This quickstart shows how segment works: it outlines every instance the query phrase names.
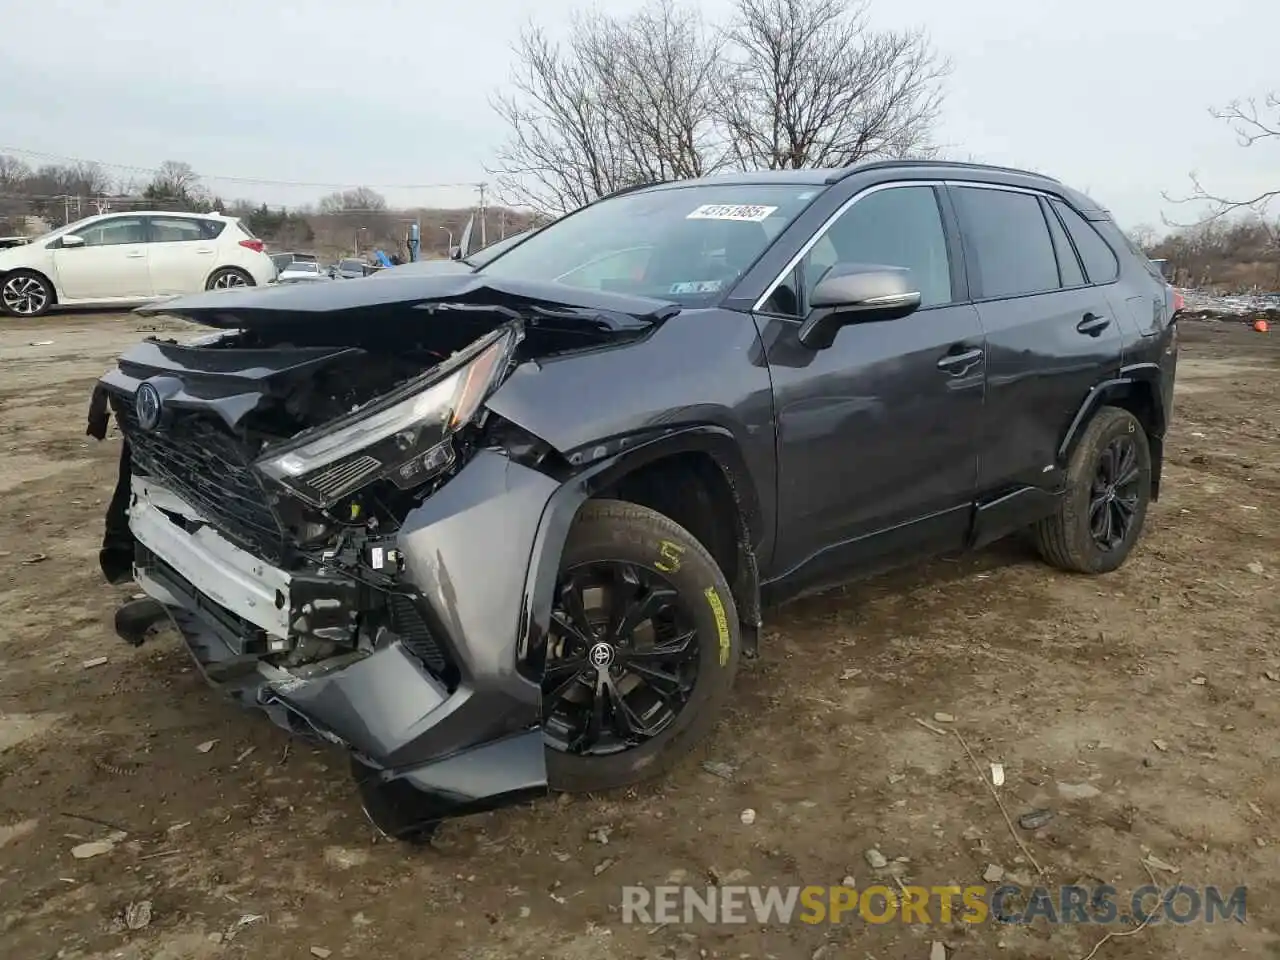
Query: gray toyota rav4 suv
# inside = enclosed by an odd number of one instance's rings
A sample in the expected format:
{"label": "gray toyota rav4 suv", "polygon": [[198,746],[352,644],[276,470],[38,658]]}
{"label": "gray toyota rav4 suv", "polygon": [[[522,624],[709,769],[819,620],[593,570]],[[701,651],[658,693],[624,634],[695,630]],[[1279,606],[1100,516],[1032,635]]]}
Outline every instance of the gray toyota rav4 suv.
{"label": "gray toyota rav4 suv", "polygon": [[215,291],[145,307],[215,329],[198,341],[144,340],[101,378],[90,409],[90,433],[103,438],[113,412],[125,441],[100,560],[110,581],[134,580],[147,596],[120,608],[117,632],[138,644],[157,621],[172,621],[208,680],[292,730],[345,749],[367,813],[389,835],[420,838],[443,818],[511,803],[543,791],[615,788],[661,774],[705,734],[728,697],[741,656],[755,656],[763,611],[790,597],[917,558],[978,547],[1007,534],[1028,534],[1051,565],[1101,575],[1125,561],[1158,494],[1176,362],[1173,290],[1095,201],[1046,176],[978,165],[900,161],[841,169],[747,173],[639,187],[606,197],[527,235],[484,262],[331,283]]}

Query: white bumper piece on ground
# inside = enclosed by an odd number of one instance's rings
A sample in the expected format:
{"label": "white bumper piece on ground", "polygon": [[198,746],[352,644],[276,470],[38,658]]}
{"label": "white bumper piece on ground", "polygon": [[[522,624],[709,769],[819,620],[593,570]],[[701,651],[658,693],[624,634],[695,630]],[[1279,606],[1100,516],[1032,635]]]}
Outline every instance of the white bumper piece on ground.
{"label": "white bumper piece on ground", "polygon": [[[133,498],[129,511],[129,526],[139,542],[209,598],[236,615],[258,626],[269,635],[270,648],[288,648],[291,575],[236,547],[216,532],[197,510],[165,488],[143,477],[132,477]],[[139,569],[137,580],[147,594],[168,605],[181,605],[166,587]],[[172,513],[203,524],[190,533],[169,517]]]}

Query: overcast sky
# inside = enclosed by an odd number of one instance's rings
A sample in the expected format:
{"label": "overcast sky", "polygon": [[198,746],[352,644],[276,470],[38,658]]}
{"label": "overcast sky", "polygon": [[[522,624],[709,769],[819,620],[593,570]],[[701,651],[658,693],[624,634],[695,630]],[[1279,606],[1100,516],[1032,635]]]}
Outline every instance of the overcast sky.
{"label": "overcast sky", "polygon": [[[564,23],[576,0],[429,2],[406,0],[223,0],[218,4],[181,0],[13,0],[4,11],[0,42],[0,146],[141,167],[182,159],[206,175],[345,185],[468,183],[480,180],[504,131],[487,98],[509,77],[511,44],[530,11],[549,28]],[[1208,115],[1208,107],[1280,87],[1275,56],[1280,29],[1280,4],[1252,0],[873,0],[873,23],[887,27],[923,26],[954,64],[939,138],[954,156],[1038,168],[1096,196],[1127,227],[1189,217],[1186,208],[1167,207],[1160,191],[1183,192],[1193,169],[1218,192],[1244,195],[1280,185],[1280,143],[1240,149],[1231,130]],[[217,193],[283,203],[313,200],[327,190],[210,181]],[[395,203],[466,205],[475,191],[443,188],[384,192]],[[732,0],[702,0],[708,19],[723,18]],[[622,13],[641,0],[599,0],[598,7]]]}

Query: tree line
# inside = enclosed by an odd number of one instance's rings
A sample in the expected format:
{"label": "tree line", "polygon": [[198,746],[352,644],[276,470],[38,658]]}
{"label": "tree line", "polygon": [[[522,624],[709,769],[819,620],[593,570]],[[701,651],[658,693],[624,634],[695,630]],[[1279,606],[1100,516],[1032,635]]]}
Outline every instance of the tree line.
{"label": "tree line", "polygon": [[[98,213],[145,209],[193,212],[217,212],[238,217],[254,234],[280,249],[314,249],[332,255],[366,252],[376,246],[403,253],[409,221],[420,224],[423,253],[442,255],[459,239],[472,210],[427,208],[393,209],[382,194],[365,186],[336,191],[319,199],[318,203],[290,208],[242,199],[226,199],[209,190],[189,163],[165,160],[146,180],[114,179],[97,163],[47,164],[34,168],[13,157],[0,155],[0,236],[29,234],[32,216],[53,227]],[[486,212],[487,235],[496,239],[501,233],[526,229],[530,214],[495,206]]]}

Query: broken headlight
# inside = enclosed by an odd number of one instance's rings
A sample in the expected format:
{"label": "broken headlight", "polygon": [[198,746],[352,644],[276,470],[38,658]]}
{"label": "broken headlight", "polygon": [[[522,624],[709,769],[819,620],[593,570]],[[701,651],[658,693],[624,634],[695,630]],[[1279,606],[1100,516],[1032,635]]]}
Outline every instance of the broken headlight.
{"label": "broken headlight", "polygon": [[302,499],[321,508],[377,479],[386,477],[403,489],[412,489],[447,469],[456,459],[452,436],[470,421],[506,371],[518,340],[517,329],[509,326],[484,337],[431,372],[373,404],[278,447],[256,463],[263,474],[284,485]]}

